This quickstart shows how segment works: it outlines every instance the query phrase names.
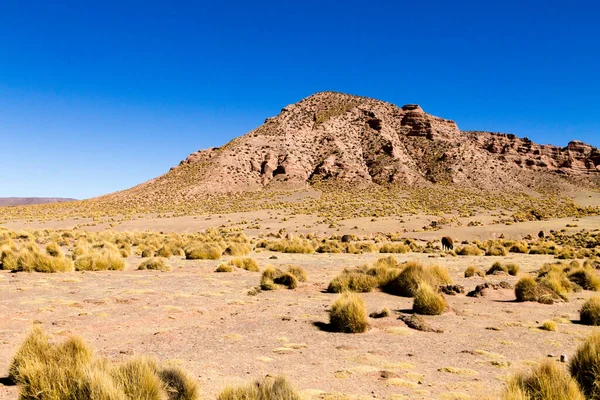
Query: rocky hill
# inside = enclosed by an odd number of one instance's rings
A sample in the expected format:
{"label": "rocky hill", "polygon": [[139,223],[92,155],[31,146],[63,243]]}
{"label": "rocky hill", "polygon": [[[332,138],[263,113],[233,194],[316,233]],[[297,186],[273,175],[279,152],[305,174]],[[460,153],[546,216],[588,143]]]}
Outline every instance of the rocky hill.
{"label": "rocky hill", "polygon": [[22,198],[20,197],[6,197],[4,198],[0,198],[0,206],[13,206],[26,205],[47,204],[61,202],[67,202],[76,201],[76,199],[66,198],[51,198],[29,197]]}
{"label": "rocky hill", "polygon": [[427,114],[419,105],[409,104],[399,107],[380,100],[332,92],[318,93],[282,109],[278,116],[267,118],[263,125],[221,147],[202,150],[192,154],[164,175],[123,192],[109,195],[108,199],[117,200],[123,196],[143,203],[150,198],[162,198],[169,202],[181,202],[216,193],[252,191],[267,189],[293,189],[306,188],[318,182],[340,182],[355,185],[369,184],[390,185],[407,188],[436,184],[484,190],[507,190],[529,193],[550,191],[554,193],[573,190],[573,185],[596,186],[600,183],[600,150],[575,140],[566,147],[536,144],[526,138],[518,138],[514,135],[485,132],[460,131],[456,122]]}

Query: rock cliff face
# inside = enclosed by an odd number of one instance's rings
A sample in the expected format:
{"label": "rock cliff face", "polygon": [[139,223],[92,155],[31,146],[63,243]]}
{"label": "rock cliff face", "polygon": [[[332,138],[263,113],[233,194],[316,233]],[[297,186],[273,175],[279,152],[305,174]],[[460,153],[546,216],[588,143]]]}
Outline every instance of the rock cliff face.
{"label": "rock cliff face", "polygon": [[575,140],[565,148],[535,144],[526,138],[520,139],[513,135],[484,132],[462,132],[453,121],[429,115],[414,103],[399,107],[383,101],[333,92],[322,92],[283,108],[277,117],[267,118],[263,125],[223,146],[194,153],[165,175],[131,189],[131,194],[157,195],[174,190],[180,192],[183,199],[203,193],[248,191],[267,189],[294,189],[306,187],[317,181],[340,181],[359,184],[393,184],[404,188],[416,185],[446,184],[490,190],[531,190],[541,185],[560,185],[564,182],[574,180],[596,186],[600,176],[600,150]]}

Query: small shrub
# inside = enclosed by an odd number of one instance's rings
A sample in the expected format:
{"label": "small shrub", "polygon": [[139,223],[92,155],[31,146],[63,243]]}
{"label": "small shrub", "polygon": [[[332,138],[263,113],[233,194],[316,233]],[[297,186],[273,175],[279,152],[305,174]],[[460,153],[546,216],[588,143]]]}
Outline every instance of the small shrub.
{"label": "small shrub", "polygon": [[377,280],[375,277],[359,272],[344,272],[333,279],[326,290],[331,293],[340,293],[348,291],[357,292],[371,292],[378,284]]}
{"label": "small shrub", "polygon": [[420,284],[424,282],[428,284],[433,288],[436,288],[440,285],[449,284],[453,283],[448,273],[447,269],[437,266],[426,267],[416,262],[409,262],[403,270],[396,277],[383,287],[385,291],[391,294],[407,297],[413,297]]}
{"label": "small shrub", "polygon": [[335,331],[349,333],[361,333],[366,331],[368,327],[366,309],[363,299],[357,293],[342,293],[334,303],[331,308],[330,313],[330,325]]}
{"label": "small shrub", "polygon": [[226,249],[224,253],[227,255],[238,256],[244,256],[250,253],[252,249],[251,249],[250,245],[249,245],[245,243],[231,243]]}
{"label": "small shrub", "polygon": [[517,300],[522,302],[527,301],[538,301],[538,296],[537,283],[533,277],[529,276],[525,276],[519,280],[515,286],[515,293]]}
{"label": "small shrub", "polygon": [[406,244],[398,243],[387,243],[382,245],[379,251],[381,253],[395,253],[402,254],[406,253],[410,251],[410,247],[405,245]]}
{"label": "small shrub", "polygon": [[137,269],[140,270],[151,270],[170,271],[171,269],[162,258],[153,258],[146,260],[141,263],[140,264]]}
{"label": "small shrub", "polygon": [[503,395],[503,400],[576,400],[586,400],[575,380],[569,376],[568,372],[554,361],[546,360],[528,374],[518,374],[509,380],[507,389]]}
{"label": "small shrub", "polygon": [[545,321],[540,328],[540,329],[553,332],[557,330],[557,324],[555,321],[549,320],[547,321]]}
{"label": "small shrub", "polygon": [[275,290],[281,287],[281,286],[285,286],[289,289],[295,289],[298,285],[298,280],[295,275],[294,275],[289,272],[284,272],[277,268],[271,267],[267,267],[263,272],[261,279],[260,285],[262,290]]}
{"label": "small shrub", "polygon": [[384,308],[379,312],[374,312],[369,315],[370,318],[376,318],[374,319],[380,318],[384,318],[389,316],[390,315],[390,311],[388,308]]}
{"label": "small shrub", "polygon": [[570,281],[580,286],[585,290],[600,291],[600,278],[596,274],[594,269],[588,268],[579,268],[575,270],[570,272],[569,272],[567,276]]}
{"label": "small shrub", "polygon": [[486,275],[491,275],[495,274],[499,272],[508,274],[508,272],[507,268],[498,261],[496,262],[494,262],[492,266],[486,271]]}
{"label": "small shrub", "polygon": [[517,264],[513,263],[508,263],[510,264],[506,264],[505,266],[509,275],[513,276],[517,276],[519,272],[520,267]]}
{"label": "small shrub", "polygon": [[257,272],[261,271],[257,263],[254,259],[246,257],[242,257],[244,258],[234,258],[230,260],[230,264],[238,268],[253,272]]}
{"label": "small shrub", "polygon": [[587,399],[600,399],[600,332],[594,332],[578,347],[574,355],[571,359],[569,367],[572,376],[579,384]]}
{"label": "small shrub", "polygon": [[310,242],[304,240],[296,239],[294,240],[281,240],[267,245],[266,249],[270,251],[280,252],[287,253],[299,253],[310,254],[315,252],[314,248]]}
{"label": "small shrub", "polygon": [[475,276],[485,277],[485,272],[478,268],[474,266],[470,266],[465,270],[464,275],[465,278],[469,278]]}
{"label": "small shrub", "polygon": [[217,260],[221,258],[222,252],[221,248],[215,244],[201,243],[203,244],[195,244],[185,248],[185,255],[186,259],[190,260],[194,260],[198,259],[205,260],[207,259],[212,260]]}
{"label": "small shrub", "polygon": [[215,271],[216,272],[231,272],[233,271],[233,267],[232,266],[228,264],[223,263],[219,265]]}
{"label": "small shrub", "polygon": [[287,272],[295,276],[299,282],[306,282],[308,278],[307,272],[301,267],[297,266],[289,266]]}
{"label": "small shrub", "polygon": [[75,260],[75,269],[78,271],[91,271],[114,270],[125,270],[125,264],[119,253],[112,250],[101,249],[99,250],[94,250],[86,255],[79,257]]}
{"label": "small shrub", "polygon": [[415,294],[413,306],[413,311],[422,315],[441,315],[447,309],[447,304],[443,296],[432,289],[432,287],[428,284],[423,282],[420,285]]}
{"label": "small shrub", "polygon": [[[162,245],[156,252],[156,256],[160,257],[169,258],[173,256],[173,254],[170,247],[165,245]],[[146,257],[148,256],[150,255],[146,255]]]}
{"label": "small shrub", "polygon": [[174,366],[170,367],[165,367],[158,372],[160,378],[166,386],[169,396],[169,400],[196,400],[200,398],[198,383],[185,371],[179,367]]}
{"label": "small shrub", "polygon": [[46,250],[47,254],[53,257],[57,257],[62,256],[62,252],[59,245],[53,241],[46,246]]}
{"label": "small shrub", "polygon": [[600,296],[594,296],[585,301],[580,311],[580,320],[583,324],[596,326],[600,325]]}
{"label": "small shrub", "polygon": [[506,256],[508,252],[504,246],[496,245],[492,246],[490,246],[486,251],[485,255],[488,256]]}
{"label": "small shrub", "polygon": [[527,254],[529,250],[529,245],[528,247],[527,243],[522,242],[518,242],[514,244],[509,248],[509,252],[514,253],[516,253]]}
{"label": "small shrub", "polygon": [[287,380],[283,377],[266,377],[262,380],[249,385],[235,388],[229,387],[224,390],[217,396],[217,400],[300,400],[300,396]]}
{"label": "small shrub", "polygon": [[467,245],[457,250],[456,253],[457,255],[466,256],[479,256],[483,253],[482,252],[477,246]]}
{"label": "small shrub", "polygon": [[279,276],[274,278],[273,281],[275,284],[280,285],[286,286],[289,289],[293,289],[297,288],[298,284],[298,280],[295,275],[291,274],[287,272]]}

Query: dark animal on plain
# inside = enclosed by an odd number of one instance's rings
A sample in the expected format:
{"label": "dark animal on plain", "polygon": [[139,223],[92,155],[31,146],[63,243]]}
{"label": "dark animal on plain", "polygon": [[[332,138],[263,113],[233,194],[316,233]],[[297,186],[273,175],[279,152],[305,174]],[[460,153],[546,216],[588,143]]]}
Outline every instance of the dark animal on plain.
{"label": "dark animal on plain", "polygon": [[538,234],[538,237],[541,239],[545,237],[544,231],[540,231]]}
{"label": "dark animal on plain", "polygon": [[347,243],[351,242],[352,239],[350,235],[343,235],[341,238],[342,243]]}
{"label": "dark animal on plain", "polygon": [[453,240],[449,237],[443,237],[441,241],[442,243],[442,249],[445,250],[453,250]]}

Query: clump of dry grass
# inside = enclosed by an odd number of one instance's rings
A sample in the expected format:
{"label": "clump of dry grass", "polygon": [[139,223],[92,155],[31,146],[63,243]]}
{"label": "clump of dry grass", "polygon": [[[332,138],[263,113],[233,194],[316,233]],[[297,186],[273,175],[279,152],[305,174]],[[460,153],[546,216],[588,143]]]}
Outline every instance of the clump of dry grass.
{"label": "clump of dry grass", "polygon": [[327,291],[331,293],[340,293],[348,291],[357,292],[369,292],[378,286],[377,279],[373,276],[360,272],[353,272],[345,270],[344,272],[333,279],[328,286]]}
{"label": "clump of dry grass", "polygon": [[186,259],[190,260],[194,260],[198,259],[203,260],[216,260],[220,259],[222,254],[222,250],[220,246],[216,244],[212,243],[192,243],[184,249]]}
{"label": "clump of dry grass", "polygon": [[480,256],[482,253],[481,249],[480,249],[476,246],[470,245],[466,245],[461,248],[457,249],[456,253],[457,255],[466,256]]}
{"label": "clump of dry grass", "polygon": [[309,241],[298,239],[291,240],[282,240],[272,243],[266,244],[266,250],[277,252],[288,253],[313,254],[315,250],[311,242]]}
{"label": "clump of dry grass", "polygon": [[252,249],[249,244],[245,243],[232,243],[225,249],[224,254],[238,257],[239,256],[244,256],[250,253]]}
{"label": "clump of dry grass", "polygon": [[261,278],[260,286],[262,290],[275,290],[281,287],[286,287],[289,289],[296,289],[299,281],[305,283],[307,276],[306,272],[300,267],[289,267],[287,271],[285,272],[277,268],[270,266],[263,271]]}
{"label": "clump of dry grass", "polygon": [[554,361],[546,360],[528,374],[524,373],[517,374],[509,381],[508,386],[502,397],[503,400],[541,400],[545,399],[562,400],[585,400],[585,397],[581,391],[577,383],[568,373],[568,372]]}
{"label": "clump of dry grass", "polygon": [[105,359],[96,357],[93,351],[84,341],[77,337],[72,337],[61,343],[51,343],[50,338],[39,328],[34,328],[17,352],[9,368],[9,378],[20,386],[20,399],[46,399],[50,400],[73,399],[124,400],[134,399],[157,400],[199,400],[198,385],[183,370],[161,367],[153,360],[143,357],[132,359],[120,364],[112,363]]}
{"label": "clump of dry grass", "polygon": [[571,359],[569,367],[571,375],[579,384],[583,392],[588,399],[600,399],[600,332],[596,331],[589,335],[586,339],[577,349],[575,354]]}
{"label": "clump of dry grass", "polygon": [[75,259],[75,269],[78,271],[92,271],[115,270],[125,270],[125,263],[121,257],[120,253],[114,250],[102,248],[93,250],[85,254],[80,256]]}
{"label": "clump of dry grass", "polygon": [[515,286],[515,293],[517,300],[522,302],[527,301],[538,301],[538,296],[537,283],[533,277],[529,276],[525,276],[519,280]]}
{"label": "clump of dry grass", "polygon": [[253,259],[248,257],[237,257],[239,258],[234,258],[230,260],[229,264],[238,268],[253,272],[258,272],[261,270],[260,269],[257,262]]}
{"label": "clump of dry grass", "polygon": [[38,272],[47,273],[68,272],[73,271],[73,261],[61,254],[54,256],[41,252],[35,244],[29,244],[19,248],[3,246],[3,249],[0,249],[0,260],[2,263],[2,269],[18,272]]}
{"label": "clump of dry grass", "polygon": [[62,251],[59,245],[55,242],[51,242],[46,246],[46,250],[47,254],[53,257],[59,257],[63,255]]}
{"label": "clump of dry grass", "polygon": [[488,256],[506,256],[508,252],[507,253],[507,249],[503,246],[499,245],[493,245],[487,248],[485,255]]}
{"label": "clump of dry grass", "polygon": [[580,311],[580,320],[583,324],[596,326],[600,325],[600,296],[594,296],[585,301]]}
{"label": "clump of dry grass", "polygon": [[380,253],[396,253],[403,254],[408,252],[411,250],[410,247],[402,243],[386,243],[381,246],[379,250]]}
{"label": "clump of dry grass", "polygon": [[425,283],[433,288],[437,288],[438,286],[453,283],[447,269],[436,265],[432,266],[424,266],[417,262],[408,262],[398,275],[383,286],[383,290],[391,294],[407,297],[413,297],[421,284]]}
{"label": "clump of dry grass", "polygon": [[429,284],[422,282],[415,293],[413,307],[413,311],[418,314],[425,315],[441,315],[447,308],[447,304],[443,296],[435,291]]}
{"label": "clump of dry grass", "polygon": [[228,387],[217,396],[217,400],[300,400],[300,396],[285,377],[275,377],[267,376],[261,380],[249,385],[238,387]]}
{"label": "clump of dry grass", "polygon": [[503,273],[508,274],[508,270],[503,264],[498,261],[494,262],[492,266],[486,271],[486,275],[491,275],[499,273]]}
{"label": "clump of dry grass", "polygon": [[170,271],[171,267],[166,263],[164,259],[160,258],[151,258],[140,263],[137,269],[140,270],[151,270]]}
{"label": "clump of dry grass", "polygon": [[219,265],[215,271],[216,272],[232,272],[233,270],[233,265],[223,263]]}
{"label": "clump of dry grass", "polygon": [[475,276],[483,277],[485,276],[485,272],[482,270],[474,266],[470,266],[465,270],[464,275],[465,278],[469,278]]}
{"label": "clump of dry grass", "polygon": [[357,293],[342,293],[334,303],[331,308],[330,313],[330,325],[334,331],[349,333],[361,333],[366,331],[368,327],[367,314],[363,299]]}
{"label": "clump of dry grass", "polygon": [[296,277],[299,282],[307,282],[308,278],[308,274],[307,274],[306,270],[299,266],[293,266],[293,265],[288,267],[287,272]]}
{"label": "clump of dry grass", "polygon": [[557,331],[557,325],[556,321],[550,320],[546,320],[548,321],[544,321],[540,328],[540,329],[553,332]]}

